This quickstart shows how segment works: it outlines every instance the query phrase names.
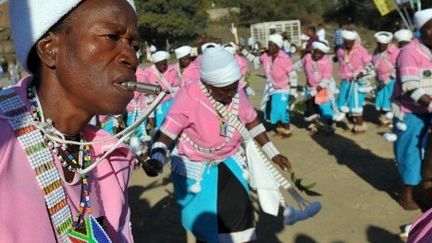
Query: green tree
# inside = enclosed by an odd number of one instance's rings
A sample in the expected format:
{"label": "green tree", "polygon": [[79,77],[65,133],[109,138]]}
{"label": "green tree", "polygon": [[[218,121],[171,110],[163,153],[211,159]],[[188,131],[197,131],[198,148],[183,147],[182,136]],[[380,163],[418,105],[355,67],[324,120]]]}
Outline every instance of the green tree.
{"label": "green tree", "polygon": [[204,9],[208,6],[208,1],[200,0],[135,0],[138,14],[138,22],[141,39],[155,44],[159,47],[165,47],[166,40],[175,45],[192,41],[199,35],[203,33],[208,23],[208,16]]}

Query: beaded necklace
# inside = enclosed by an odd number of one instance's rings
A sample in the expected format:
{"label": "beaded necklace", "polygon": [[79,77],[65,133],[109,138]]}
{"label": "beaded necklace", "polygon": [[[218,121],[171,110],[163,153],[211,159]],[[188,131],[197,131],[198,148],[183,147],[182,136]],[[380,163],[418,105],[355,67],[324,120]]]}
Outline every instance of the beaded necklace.
{"label": "beaded necklace", "polygon": [[[95,220],[91,214],[92,210],[90,204],[90,188],[89,179],[87,174],[81,174],[81,185],[80,202],[77,214],[76,220],[73,220],[72,226],[67,233],[69,239],[73,242],[77,240],[88,242],[111,242],[108,236],[99,223]],[[75,158],[72,153],[69,152],[65,144],[59,144],[52,141],[48,141],[48,146],[51,150],[53,155],[57,157],[61,162],[62,166],[67,168],[70,171],[75,172],[78,167],[84,169],[92,163],[92,157],[90,145],[80,145],[78,153],[78,162]],[[38,96],[34,87],[28,91],[28,95],[32,108],[34,120],[40,120],[44,119]],[[88,211],[89,217],[83,221],[84,215]],[[81,142],[85,142],[84,141],[81,137]],[[56,133],[61,134],[61,131]]]}
{"label": "beaded necklace", "polygon": [[205,96],[208,98],[212,106],[215,111],[219,121],[220,135],[226,137],[223,143],[217,146],[209,148],[203,147],[195,143],[186,133],[182,132],[180,139],[185,141],[188,143],[200,152],[210,154],[220,150],[231,140],[233,136],[235,131],[234,127],[229,125],[229,121],[234,117],[238,117],[239,107],[239,94],[237,93],[233,99],[230,108],[230,112],[224,105],[220,103],[215,101],[204,85],[200,81],[200,87]]}
{"label": "beaded necklace", "polygon": [[[77,220],[73,221],[70,207],[67,201],[65,192],[61,182],[61,176],[55,165],[53,156],[59,158],[64,156],[58,153],[59,149],[66,150],[66,146],[58,145],[45,139],[42,133],[32,123],[43,119],[43,113],[40,107],[34,87],[28,89],[28,98],[31,104],[31,114],[27,109],[25,105],[13,88],[0,89],[0,109],[6,117],[10,117],[9,122],[17,139],[27,155],[29,163],[36,175],[36,179],[44,195],[45,204],[54,229],[59,237],[61,242],[92,242],[111,242],[103,229],[91,215],[84,221],[86,229],[86,234],[75,231],[80,224],[83,215],[86,211],[91,212],[90,204],[88,179],[87,176],[82,177],[82,187],[80,207],[77,216]],[[89,146],[85,146],[79,154],[84,154],[79,156],[78,163],[72,156],[66,155],[67,159],[66,164],[77,164],[83,167],[87,166],[92,162],[91,154],[91,150]],[[62,160],[62,165],[66,162]]]}

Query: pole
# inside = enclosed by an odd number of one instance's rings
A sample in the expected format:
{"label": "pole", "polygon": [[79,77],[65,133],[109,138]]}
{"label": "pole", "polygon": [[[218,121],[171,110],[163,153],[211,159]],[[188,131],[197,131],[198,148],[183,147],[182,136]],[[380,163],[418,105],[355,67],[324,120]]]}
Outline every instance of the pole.
{"label": "pole", "polygon": [[396,4],[396,0],[393,0],[393,1],[400,16],[401,17],[404,24],[407,28],[413,30],[413,26],[409,24],[407,20],[402,12],[399,7],[397,3]]}

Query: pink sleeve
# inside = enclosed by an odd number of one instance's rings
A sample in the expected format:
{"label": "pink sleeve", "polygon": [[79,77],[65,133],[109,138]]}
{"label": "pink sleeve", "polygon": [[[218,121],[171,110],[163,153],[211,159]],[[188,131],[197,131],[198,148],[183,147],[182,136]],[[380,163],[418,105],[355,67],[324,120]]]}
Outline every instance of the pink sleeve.
{"label": "pink sleeve", "polygon": [[186,125],[188,121],[190,116],[189,111],[196,110],[192,106],[194,103],[191,99],[187,92],[187,89],[181,89],[174,98],[173,104],[168,113],[161,127],[161,131],[165,134],[169,136],[170,138],[175,139],[182,131]]}
{"label": "pink sleeve", "polygon": [[421,63],[417,61],[416,55],[418,54],[414,49],[409,48],[407,49],[403,49],[400,54],[398,59],[397,66],[403,90],[406,91],[412,90],[418,88],[420,80],[418,65]]}
{"label": "pink sleeve", "polygon": [[294,70],[294,66],[290,58],[288,57],[289,58],[285,58],[284,61],[283,65],[285,68],[285,72],[288,74]]}
{"label": "pink sleeve", "polygon": [[239,113],[240,120],[243,124],[247,124],[253,121],[257,118],[257,113],[255,109],[248,99],[244,91],[245,90],[239,90],[239,98],[240,106],[239,110],[240,114]]}
{"label": "pink sleeve", "polygon": [[167,71],[167,80],[170,84],[171,86],[175,87],[180,86],[180,81],[178,77],[177,68],[176,70],[175,64],[171,64],[173,65],[170,65]]}
{"label": "pink sleeve", "polygon": [[395,47],[391,53],[390,58],[391,62],[395,67],[396,63],[396,62],[400,52],[400,49],[399,49]]}
{"label": "pink sleeve", "polygon": [[372,57],[368,52],[363,46],[361,46],[362,58],[363,64],[365,65],[371,62],[372,61]]}
{"label": "pink sleeve", "polygon": [[145,79],[145,74],[144,70],[140,67],[138,67],[135,75],[137,80],[137,82],[143,82]]}
{"label": "pink sleeve", "polygon": [[333,66],[329,59],[325,56],[322,58],[325,58],[324,66],[322,74],[323,79],[328,80],[332,79],[333,77]]}

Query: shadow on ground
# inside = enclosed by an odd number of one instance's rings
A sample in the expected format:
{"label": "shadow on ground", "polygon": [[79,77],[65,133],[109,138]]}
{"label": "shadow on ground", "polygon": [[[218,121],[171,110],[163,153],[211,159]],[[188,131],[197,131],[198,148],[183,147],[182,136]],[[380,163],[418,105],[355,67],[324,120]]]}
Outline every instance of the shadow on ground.
{"label": "shadow on ground", "polygon": [[170,243],[174,242],[179,243],[187,243],[187,238],[186,233],[181,225],[179,212],[173,195],[170,191],[165,191],[166,195],[163,199],[158,202],[153,206],[150,205],[147,199],[142,199],[142,195],[147,191],[164,185],[170,182],[167,178],[163,183],[152,183],[144,187],[142,186],[132,186],[128,189],[129,199],[129,205],[131,209],[131,214],[132,230],[134,237],[136,243]]}
{"label": "shadow on ground", "polygon": [[365,149],[361,147],[354,141],[338,134],[331,135],[331,139],[326,135],[317,134],[312,136],[312,139],[318,143],[322,147],[327,150],[329,154],[335,156],[337,163],[348,167],[361,178],[364,180],[376,189],[380,191],[384,191],[392,198],[396,201],[398,196],[397,193],[401,185],[397,169],[394,160],[380,157],[371,152],[369,149]]}

